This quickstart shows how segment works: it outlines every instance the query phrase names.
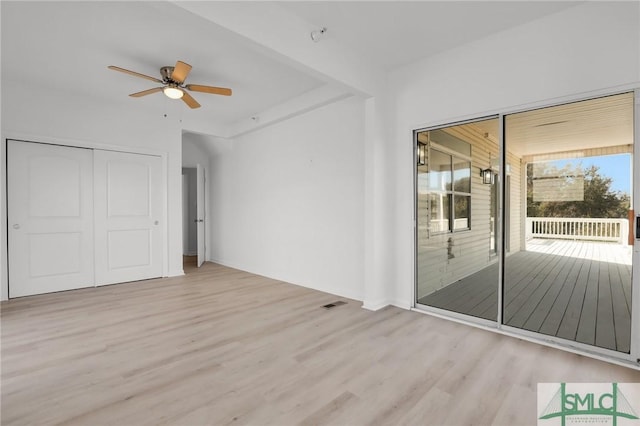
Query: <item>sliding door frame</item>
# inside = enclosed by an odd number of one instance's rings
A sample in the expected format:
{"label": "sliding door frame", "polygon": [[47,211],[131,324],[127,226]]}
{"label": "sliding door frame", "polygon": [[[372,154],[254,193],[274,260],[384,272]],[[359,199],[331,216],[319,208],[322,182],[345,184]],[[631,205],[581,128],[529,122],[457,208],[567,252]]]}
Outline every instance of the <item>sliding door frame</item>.
{"label": "sliding door frame", "polygon": [[[505,190],[507,157],[505,135],[505,117],[512,114],[633,92],[634,96],[634,132],[632,181],[639,181],[640,175],[640,87],[632,85],[621,89],[601,91],[531,104],[510,109],[506,108],[491,114],[481,114],[476,117],[466,117],[442,121],[429,125],[417,126],[413,130],[412,146],[413,156],[412,168],[413,172],[413,217],[414,271],[412,310],[422,313],[458,322],[551,347],[640,370],[640,238],[634,226],[634,239],[631,282],[632,302],[631,311],[630,350],[629,354],[530,331],[503,324],[504,278],[504,266],[506,255],[505,223]],[[498,318],[496,322],[417,303],[418,267],[418,216],[417,193],[418,188],[417,175],[417,136],[419,132],[433,130],[495,118],[499,118],[499,169],[498,180],[499,205],[497,218],[499,222],[498,231],[499,280],[498,285]],[[633,203],[635,221],[640,215],[640,184],[632,185]]]}
{"label": "sliding door frame", "polygon": [[[630,354],[639,366],[640,364],[640,229],[640,225],[636,223],[632,223],[633,242],[632,265],[632,300],[631,323],[631,345]],[[640,221],[640,113],[640,88],[634,89],[634,142],[632,180],[632,207],[634,211],[634,221]]]}
{"label": "sliding door frame", "polygon": [[[412,140],[414,156],[413,161],[413,219],[414,229],[413,240],[414,244],[413,248],[414,252],[414,283],[412,292],[413,298],[411,308],[413,309],[426,311],[437,316],[465,322],[472,318],[474,323],[491,328],[495,328],[495,322],[487,319],[472,316],[417,303],[418,265],[418,207],[417,198],[418,182],[417,178],[418,146],[418,134],[422,132],[442,129],[455,126],[459,126],[487,120],[499,119],[499,114],[493,114],[474,118],[468,119],[432,126],[425,127],[413,130],[413,140]],[[500,251],[500,244],[499,242],[496,255],[498,255],[499,269],[502,270]],[[496,215],[496,220],[500,223],[501,220],[500,205]],[[498,175],[497,192],[499,194],[501,190],[500,175]],[[500,241],[501,234],[501,227],[498,223],[498,235],[496,235],[497,241]],[[473,153],[471,156],[471,173],[473,173]],[[500,304],[498,304],[498,311],[500,311]],[[500,319],[500,312],[498,312],[498,319]],[[497,198],[501,200],[502,196]]]}

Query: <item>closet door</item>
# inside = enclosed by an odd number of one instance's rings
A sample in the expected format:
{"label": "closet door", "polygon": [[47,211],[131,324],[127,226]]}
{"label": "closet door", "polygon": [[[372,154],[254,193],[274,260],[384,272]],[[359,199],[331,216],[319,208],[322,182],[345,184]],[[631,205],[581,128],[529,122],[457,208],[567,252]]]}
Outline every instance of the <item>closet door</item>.
{"label": "closet door", "polygon": [[162,227],[163,223],[162,200],[162,170],[160,157],[118,152],[94,150],[95,209],[95,227],[96,243],[95,250],[96,286],[158,277],[162,276]]}
{"label": "closet door", "polygon": [[93,256],[93,165],[92,150],[9,140],[7,144],[7,163],[9,298],[94,286]]}

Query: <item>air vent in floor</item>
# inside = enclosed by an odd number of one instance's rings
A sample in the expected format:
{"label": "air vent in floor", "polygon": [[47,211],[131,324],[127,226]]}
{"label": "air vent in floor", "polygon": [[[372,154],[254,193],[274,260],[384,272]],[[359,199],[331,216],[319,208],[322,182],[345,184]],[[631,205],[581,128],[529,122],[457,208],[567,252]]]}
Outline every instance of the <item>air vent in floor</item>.
{"label": "air vent in floor", "polygon": [[346,304],[346,302],[342,301],[335,301],[337,302],[330,303],[326,305],[323,306],[324,308],[329,309],[334,308],[334,307]]}

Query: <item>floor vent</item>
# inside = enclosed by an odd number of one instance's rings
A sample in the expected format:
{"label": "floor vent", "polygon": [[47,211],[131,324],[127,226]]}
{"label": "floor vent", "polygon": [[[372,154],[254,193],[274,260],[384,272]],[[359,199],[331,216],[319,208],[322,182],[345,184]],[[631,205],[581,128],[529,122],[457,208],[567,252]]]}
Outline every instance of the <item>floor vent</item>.
{"label": "floor vent", "polygon": [[346,304],[346,302],[342,301],[335,301],[337,302],[330,303],[326,305],[323,306],[324,308],[329,309],[334,308],[334,307]]}

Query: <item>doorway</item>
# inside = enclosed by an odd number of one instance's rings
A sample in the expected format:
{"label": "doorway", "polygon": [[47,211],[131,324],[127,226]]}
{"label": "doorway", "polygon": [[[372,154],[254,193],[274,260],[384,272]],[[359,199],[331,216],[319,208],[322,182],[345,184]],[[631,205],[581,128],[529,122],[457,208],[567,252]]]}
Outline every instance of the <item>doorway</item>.
{"label": "doorway", "polygon": [[185,273],[200,267],[204,262],[206,257],[205,232],[205,181],[204,168],[199,164],[194,167],[182,167],[182,191],[183,197],[182,201],[183,219],[183,266]]}
{"label": "doorway", "polygon": [[[636,226],[638,187],[638,150],[634,132],[634,92],[498,116],[493,118],[415,131],[416,163],[416,306],[422,309],[521,334],[584,350],[635,361],[640,347],[636,307],[639,277],[633,274],[640,250],[640,223]],[[464,181],[468,175],[471,186]]]}

